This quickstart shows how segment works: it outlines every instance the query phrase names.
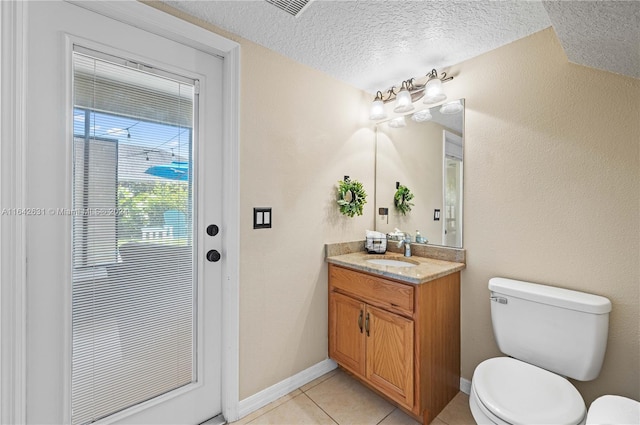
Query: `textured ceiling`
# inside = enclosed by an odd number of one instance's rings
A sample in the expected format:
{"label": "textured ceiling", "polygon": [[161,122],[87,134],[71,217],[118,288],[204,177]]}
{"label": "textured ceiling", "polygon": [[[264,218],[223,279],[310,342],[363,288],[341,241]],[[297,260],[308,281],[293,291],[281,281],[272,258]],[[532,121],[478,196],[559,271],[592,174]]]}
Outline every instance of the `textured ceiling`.
{"label": "textured ceiling", "polygon": [[588,1],[541,2],[537,1],[386,1],[366,0],[338,1],[316,0],[310,3],[298,17],[293,17],[263,0],[207,1],[172,0],[164,2],[185,12],[282,54],[294,60],[324,72],[353,86],[372,93],[385,89],[407,78],[423,76],[433,68],[440,70],[519,39],[553,25],[571,61],[632,76],[638,78],[640,2]]}
{"label": "textured ceiling", "polygon": [[563,46],[568,59],[572,62],[629,76],[640,78],[640,1],[550,1],[544,2],[544,6],[547,11],[557,35]]}

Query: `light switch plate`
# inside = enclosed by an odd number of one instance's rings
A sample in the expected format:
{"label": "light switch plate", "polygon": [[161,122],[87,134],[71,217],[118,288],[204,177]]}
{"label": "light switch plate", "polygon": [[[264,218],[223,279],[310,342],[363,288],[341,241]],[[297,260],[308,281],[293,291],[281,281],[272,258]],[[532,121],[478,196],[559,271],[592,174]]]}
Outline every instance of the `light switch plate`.
{"label": "light switch plate", "polygon": [[253,228],[255,229],[272,228],[272,208],[268,207],[254,207],[253,211]]}

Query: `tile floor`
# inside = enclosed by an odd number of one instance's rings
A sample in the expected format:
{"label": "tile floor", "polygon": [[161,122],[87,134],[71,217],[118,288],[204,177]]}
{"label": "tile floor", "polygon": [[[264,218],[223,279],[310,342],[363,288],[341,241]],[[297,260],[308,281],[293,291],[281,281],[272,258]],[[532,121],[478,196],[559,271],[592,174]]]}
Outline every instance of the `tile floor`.
{"label": "tile floor", "polygon": [[[339,369],[336,369],[230,425],[317,425],[419,425],[419,423]],[[469,407],[468,396],[460,392],[432,423],[432,425],[475,425]]]}

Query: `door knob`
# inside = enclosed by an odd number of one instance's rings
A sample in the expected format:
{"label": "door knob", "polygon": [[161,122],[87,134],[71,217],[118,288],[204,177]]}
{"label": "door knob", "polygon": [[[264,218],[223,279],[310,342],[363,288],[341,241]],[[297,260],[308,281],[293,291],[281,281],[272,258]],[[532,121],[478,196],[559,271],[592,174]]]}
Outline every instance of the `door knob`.
{"label": "door knob", "polygon": [[210,262],[217,262],[219,261],[221,257],[220,253],[216,250],[209,250],[206,255],[206,259]]}
{"label": "door knob", "polygon": [[219,232],[219,228],[217,225],[213,224],[210,225],[206,227],[206,233],[210,236],[216,236]]}

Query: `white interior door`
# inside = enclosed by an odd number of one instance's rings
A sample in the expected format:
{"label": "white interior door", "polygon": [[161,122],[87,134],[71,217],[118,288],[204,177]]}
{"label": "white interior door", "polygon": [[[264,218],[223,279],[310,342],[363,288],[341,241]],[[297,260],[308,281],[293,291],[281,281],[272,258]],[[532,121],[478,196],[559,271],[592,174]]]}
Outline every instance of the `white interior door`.
{"label": "white interior door", "polygon": [[444,152],[443,161],[443,202],[444,208],[442,230],[442,238],[444,246],[462,247],[462,231],[461,227],[462,219],[462,203],[463,167],[463,137],[443,129],[443,148]]}
{"label": "white interior door", "polygon": [[[26,175],[25,202],[39,213],[26,218],[26,305],[27,315],[26,402],[28,423],[198,423],[221,412],[221,263],[204,260],[209,250],[223,251],[221,235],[210,236],[204,231],[209,224],[221,224],[222,138],[222,59],[62,1],[27,2],[27,26]],[[183,102],[173,117],[153,101],[163,97],[163,82],[177,85],[181,102],[183,89],[192,93],[191,123],[181,123]],[[120,104],[137,93],[129,84],[152,93],[150,100],[132,100],[138,107],[128,110]],[[123,71],[101,86],[95,83],[105,77],[97,69],[105,63]],[[184,194],[176,205],[170,196],[158,205],[156,188]],[[80,73],[87,71],[89,99],[81,100]],[[187,173],[187,180],[163,173]],[[154,167],[165,167],[159,175],[149,171]],[[178,293],[160,292],[179,285]],[[90,59],[83,65],[74,54]],[[118,75],[130,75],[118,82]]]}
{"label": "white interior door", "polygon": [[462,188],[462,162],[459,158],[445,157],[444,165],[445,208],[443,228],[443,242],[445,246],[462,247],[462,236],[459,229],[460,227],[462,212],[461,198]]}

